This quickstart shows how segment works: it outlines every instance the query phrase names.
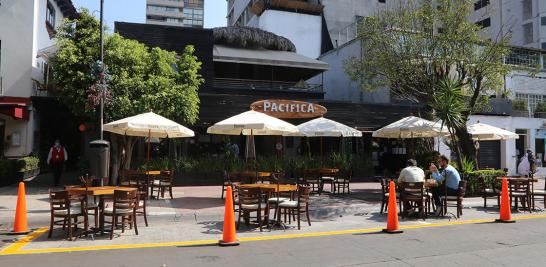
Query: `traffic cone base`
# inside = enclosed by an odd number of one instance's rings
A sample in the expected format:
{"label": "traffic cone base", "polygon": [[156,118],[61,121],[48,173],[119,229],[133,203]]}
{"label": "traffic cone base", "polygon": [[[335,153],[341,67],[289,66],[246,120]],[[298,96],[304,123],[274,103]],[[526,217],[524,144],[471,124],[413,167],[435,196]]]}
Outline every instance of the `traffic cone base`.
{"label": "traffic cone base", "polygon": [[223,242],[221,239],[218,243],[218,245],[223,247],[232,246],[238,246],[239,244],[240,243],[236,241],[234,242]]}
{"label": "traffic cone base", "polygon": [[506,220],[496,219],[495,222],[500,223],[515,223],[515,220]]}
{"label": "traffic cone base", "polygon": [[223,233],[222,240],[218,241],[219,246],[225,247],[228,246],[235,246],[239,245],[236,238],[236,233],[234,213],[232,187],[228,185],[226,192],[225,208],[224,215]]}
{"label": "traffic cone base", "polygon": [[403,231],[399,229],[398,220],[397,202],[396,197],[395,186],[394,181],[390,181],[389,188],[388,212],[387,217],[387,228],[382,230],[382,232],[390,234],[396,234],[403,233]]}
{"label": "traffic cone base", "polygon": [[397,229],[399,230],[394,230],[382,229],[382,232],[390,234],[396,234],[403,233],[403,230]]}

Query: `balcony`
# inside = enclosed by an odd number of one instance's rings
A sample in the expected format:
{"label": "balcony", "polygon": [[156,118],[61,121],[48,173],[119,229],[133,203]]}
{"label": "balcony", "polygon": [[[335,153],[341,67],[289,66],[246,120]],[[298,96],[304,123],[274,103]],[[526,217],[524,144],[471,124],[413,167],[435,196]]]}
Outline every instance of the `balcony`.
{"label": "balcony", "polygon": [[300,13],[315,15],[321,15],[323,11],[324,7],[316,1],[294,0],[257,0],[251,7],[251,11],[255,14],[259,16],[267,9],[282,10],[293,12]]}
{"label": "balcony", "polygon": [[312,84],[301,81],[297,83],[293,82],[273,81],[259,80],[237,79],[225,78],[214,78],[212,86],[217,89],[231,89],[244,90],[267,91],[292,92],[317,93],[323,93],[323,88],[322,84]]}
{"label": "balcony", "polygon": [[507,116],[517,116],[513,113],[515,112],[512,107],[512,102],[510,99],[506,98],[490,98],[489,101],[489,106],[480,111],[477,111],[476,114],[485,115]]}

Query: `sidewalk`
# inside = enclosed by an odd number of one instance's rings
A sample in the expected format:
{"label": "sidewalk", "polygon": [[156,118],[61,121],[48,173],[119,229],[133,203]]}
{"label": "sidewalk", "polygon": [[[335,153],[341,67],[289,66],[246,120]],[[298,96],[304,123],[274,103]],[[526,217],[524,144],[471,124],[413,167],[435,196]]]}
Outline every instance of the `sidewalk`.
{"label": "sidewalk", "polygon": [[[217,240],[221,238],[223,222],[224,202],[220,197],[221,186],[202,186],[200,187],[175,187],[173,193],[174,199],[149,200],[148,205],[148,213],[149,227],[145,227],[142,216],[138,217],[139,236],[135,235],[133,230],[115,231],[114,239],[110,241],[108,236],[97,236],[93,241],[91,237],[83,237],[73,241],[67,241],[63,230],[54,230],[52,239],[47,239],[47,232],[25,246],[24,250],[63,248],[101,247],[150,244],[159,244],[169,242]],[[327,193],[312,196],[310,202],[311,227],[303,220],[301,230],[297,230],[297,224],[292,222],[286,230],[278,229],[260,231],[254,224],[249,227],[242,225],[237,234],[239,238],[255,237],[260,238],[296,234],[310,234],[324,232],[346,231],[356,229],[380,229],[385,227],[387,215],[379,213],[381,192],[379,183],[353,183],[351,187],[351,195],[331,195]],[[42,176],[27,184],[27,202],[28,220],[30,228],[39,228],[48,227],[50,218],[47,191],[47,176]],[[483,209],[483,198],[466,198],[464,204],[464,215],[458,220],[452,215],[442,218],[428,218],[424,221],[416,218],[400,220],[400,225],[430,225],[461,221],[492,219],[499,217],[495,199],[488,200],[489,208]],[[0,188],[0,232],[6,232],[11,229],[17,192],[17,186]],[[515,212],[514,215],[529,215],[529,212]],[[537,207],[543,208],[542,199],[538,199]],[[449,213],[454,213],[456,208],[449,208]],[[534,216],[543,212],[532,212]]]}

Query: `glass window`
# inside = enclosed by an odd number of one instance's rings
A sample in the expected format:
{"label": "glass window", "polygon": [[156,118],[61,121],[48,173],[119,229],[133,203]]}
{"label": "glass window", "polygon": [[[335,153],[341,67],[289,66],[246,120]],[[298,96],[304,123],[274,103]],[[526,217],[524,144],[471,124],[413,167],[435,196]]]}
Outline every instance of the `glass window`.
{"label": "glass window", "polygon": [[541,17],[541,24],[542,26],[546,26],[546,15],[545,17]]}
{"label": "glass window", "polygon": [[480,21],[476,22],[476,24],[482,28],[485,28],[490,27],[491,23],[491,19],[489,18],[485,18],[487,19],[484,19]]}
{"label": "glass window", "polygon": [[48,1],[47,3],[46,14],[46,21],[50,26],[54,28],[55,26],[55,10],[52,4]]}
{"label": "glass window", "polygon": [[478,1],[474,3],[474,10],[478,10],[484,7],[485,7],[490,4],[490,0],[478,0]]}
{"label": "glass window", "polygon": [[546,42],[542,42],[541,47],[543,50],[546,50]]}
{"label": "glass window", "polygon": [[523,27],[524,43],[527,44],[532,43],[534,39],[533,33],[534,34],[533,28],[533,24],[531,21],[530,23],[524,24]]}

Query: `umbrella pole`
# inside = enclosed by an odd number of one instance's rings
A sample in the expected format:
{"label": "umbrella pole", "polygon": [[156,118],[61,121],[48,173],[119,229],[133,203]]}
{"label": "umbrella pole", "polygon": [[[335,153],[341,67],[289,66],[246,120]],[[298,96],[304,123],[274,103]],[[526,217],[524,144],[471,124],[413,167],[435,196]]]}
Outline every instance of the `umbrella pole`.
{"label": "umbrella pole", "polygon": [[320,157],[321,167],[323,167],[323,138],[321,135],[320,140]]}
{"label": "umbrella pole", "polygon": [[151,131],[149,128],[148,143],[147,154],[147,158],[146,169],[149,170],[149,165],[151,149],[151,144],[150,146],[151,138]]}

